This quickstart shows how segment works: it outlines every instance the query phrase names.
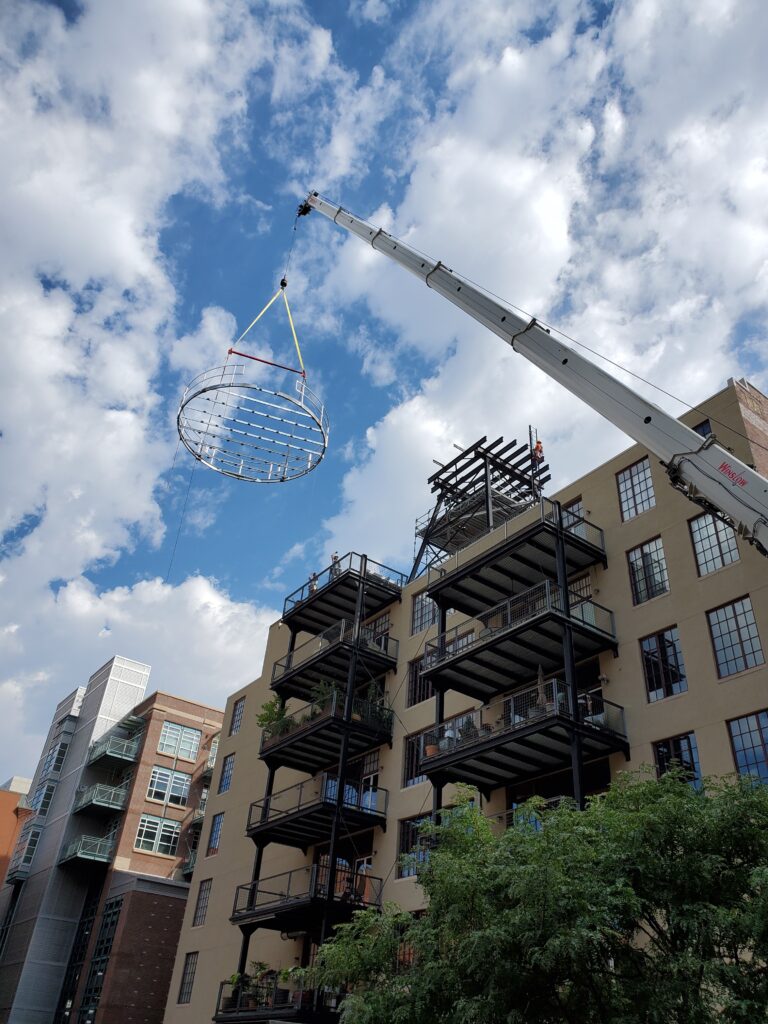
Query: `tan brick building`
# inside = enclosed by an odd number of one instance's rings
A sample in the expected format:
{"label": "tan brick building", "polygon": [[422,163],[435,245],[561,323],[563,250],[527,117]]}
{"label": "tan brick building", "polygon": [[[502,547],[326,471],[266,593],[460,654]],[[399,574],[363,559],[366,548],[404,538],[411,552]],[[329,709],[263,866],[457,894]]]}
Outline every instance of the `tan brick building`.
{"label": "tan brick building", "polygon": [[161,1024],[200,829],[222,711],[161,692],[144,697],[150,666],[116,656],[58,705],[34,777],[29,800],[33,813],[22,829],[0,897],[0,1020],[15,1024],[100,1024]]}
{"label": "tan brick building", "polygon": [[[456,782],[473,784],[481,807],[501,829],[528,796],[586,798],[623,769],[680,762],[692,775],[752,772],[768,780],[768,561],[721,523],[672,488],[658,460],[637,445],[548,497],[546,467],[536,464],[529,447],[482,440],[435,474],[436,511],[418,524],[419,560],[411,579],[360,554],[348,553],[286,598],[282,619],[272,625],[262,675],[228,700],[213,787],[169,994],[165,1024],[197,1024],[202,1021],[334,1020],[341,996],[326,992],[303,992],[277,974],[247,966],[257,960],[276,970],[309,963],[317,944],[357,908],[389,899],[415,911],[423,899],[414,875],[427,851],[417,840],[419,821],[451,803]],[[682,420],[768,475],[768,399],[745,381],[734,381]],[[255,716],[272,697],[272,724],[261,733]]]}

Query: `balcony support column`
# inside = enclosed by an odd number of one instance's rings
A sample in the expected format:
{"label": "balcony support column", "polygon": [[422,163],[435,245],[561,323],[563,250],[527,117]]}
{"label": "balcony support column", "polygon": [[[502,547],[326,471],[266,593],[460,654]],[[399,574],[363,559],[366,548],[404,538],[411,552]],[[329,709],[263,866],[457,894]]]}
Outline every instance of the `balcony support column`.
{"label": "balcony support column", "polygon": [[[276,770],[274,766],[269,766],[262,807],[260,820],[264,821],[269,813],[269,801],[273,791]],[[240,953],[237,970],[240,975],[244,974],[247,964],[251,932],[244,932],[242,937]],[[263,845],[259,844],[256,850],[251,879],[252,883],[259,880],[263,857]]]}
{"label": "balcony support column", "polygon": [[[439,728],[444,718],[445,697],[444,691],[440,690],[435,695],[435,720],[436,734],[439,734]],[[433,805],[432,810],[434,823],[437,823],[438,814],[442,808],[443,790],[443,783],[433,784]],[[444,636],[447,630],[447,610],[441,602],[438,606],[438,635]]]}
{"label": "balcony support column", "polygon": [[332,821],[329,847],[328,890],[326,896],[326,905],[321,928],[321,943],[328,938],[331,930],[332,922],[329,911],[335,895],[337,868],[336,862],[349,756],[349,724],[352,718],[354,699],[354,690],[360,642],[361,626],[364,608],[365,584],[367,573],[367,555],[360,555],[360,568],[354,618],[352,626],[351,648],[343,710],[343,721],[347,726],[343,732],[340,748],[335,807]]}
{"label": "balcony support column", "polygon": [[[563,648],[566,685],[572,720],[578,725],[580,718],[572,628],[570,622],[570,605],[565,548],[563,515],[561,502],[554,502],[557,526],[556,541],[557,580],[562,602],[561,610],[566,620],[563,638]],[[573,790],[573,798],[580,810],[584,808],[582,739],[578,729],[571,729],[570,741]]]}

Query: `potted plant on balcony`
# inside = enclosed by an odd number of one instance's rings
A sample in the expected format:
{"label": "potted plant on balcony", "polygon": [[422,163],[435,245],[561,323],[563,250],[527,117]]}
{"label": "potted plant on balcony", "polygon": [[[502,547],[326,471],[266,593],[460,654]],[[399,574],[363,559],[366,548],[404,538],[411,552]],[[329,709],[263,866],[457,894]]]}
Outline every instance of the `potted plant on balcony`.
{"label": "potted plant on balcony", "polygon": [[278,697],[274,697],[263,704],[260,712],[256,719],[258,725],[263,731],[266,738],[273,738],[284,734],[290,729],[292,721]]}
{"label": "potted plant on balcony", "polygon": [[423,742],[423,756],[428,758],[436,755],[439,751],[438,740],[436,734],[433,732],[429,732],[424,735]]}

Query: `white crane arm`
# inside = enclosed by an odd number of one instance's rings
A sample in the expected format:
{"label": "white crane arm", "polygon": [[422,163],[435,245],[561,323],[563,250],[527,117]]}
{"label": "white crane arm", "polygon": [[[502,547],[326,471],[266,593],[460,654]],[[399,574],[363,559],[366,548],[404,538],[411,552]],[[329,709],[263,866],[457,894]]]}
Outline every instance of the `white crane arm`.
{"label": "white crane arm", "polygon": [[300,209],[300,214],[315,209],[421,279],[425,284],[464,311],[627,434],[661,459],[674,486],[694,501],[729,522],[747,539],[768,555],[768,481],[715,442],[713,437],[704,438],[552,336],[547,328],[493,298],[439,262],[432,261],[393,236],[312,192]]}

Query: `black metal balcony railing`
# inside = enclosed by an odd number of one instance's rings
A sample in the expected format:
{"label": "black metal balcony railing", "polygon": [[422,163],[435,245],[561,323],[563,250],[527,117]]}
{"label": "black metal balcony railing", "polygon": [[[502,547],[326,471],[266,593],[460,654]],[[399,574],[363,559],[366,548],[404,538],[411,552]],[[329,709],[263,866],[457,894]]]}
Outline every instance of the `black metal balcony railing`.
{"label": "black metal balcony railing", "polygon": [[139,738],[126,739],[110,736],[94,743],[89,750],[88,763],[90,764],[101,758],[109,758],[122,761],[134,762],[138,755],[140,742]]}
{"label": "black metal balcony railing", "polygon": [[[249,830],[263,824],[272,823],[293,815],[300,811],[315,808],[318,804],[336,805],[338,790],[338,778],[330,773],[322,773],[321,775],[274,793],[269,797],[254,802],[250,805],[247,826]],[[347,781],[344,786],[343,805],[344,810],[362,811],[375,815],[385,816],[388,803],[388,791],[380,787],[368,788],[365,783]]]}
{"label": "black metal balcony railing", "polygon": [[508,809],[498,814],[489,816],[488,820],[493,833],[498,836],[510,828],[517,826],[524,826],[538,832],[542,827],[542,816],[548,812],[554,810],[565,801],[573,802],[570,797],[560,796],[545,799],[539,810],[534,814],[522,804]]}
{"label": "black metal balcony railing", "polygon": [[[477,745],[496,736],[504,735],[527,728],[539,721],[556,717],[573,718],[571,697],[565,682],[556,679],[541,683],[477,709],[454,717],[423,732],[421,758],[425,768],[432,758],[436,758],[447,752]],[[604,698],[599,690],[579,694],[580,721],[586,728],[607,731],[626,738],[624,708]]]}
{"label": "black metal balcony railing", "polygon": [[197,856],[197,850],[192,850],[189,854],[186,860],[182,863],[181,870],[183,874],[187,875],[187,874],[191,875],[193,872],[195,867]]}
{"label": "black metal balcony railing", "polygon": [[[241,885],[237,887],[232,914],[232,921],[249,920],[253,921],[267,917],[276,917],[284,910],[292,913],[301,912],[303,907],[314,901],[327,901],[329,894],[330,869],[324,865],[312,865]],[[335,876],[332,902],[352,909],[364,907],[381,905],[382,879],[363,872],[356,872],[348,868],[338,867]]]}
{"label": "black metal balcony railing", "polygon": [[[594,524],[564,508],[562,512],[564,530],[569,535],[583,540],[605,553],[605,546],[604,531]],[[541,498],[540,521],[557,526],[558,520],[556,504],[551,499]]]}
{"label": "black metal balcony railing", "polygon": [[91,806],[111,811],[120,810],[126,806],[128,793],[124,787],[112,787],[101,784],[95,784],[77,796],[73,808],[74,813],[87,807]]}
{"label": "black metal balcony railing", "polygon": [[[426,643],[422,670],[426,671],[462,653],[524,626],[541,617],[554,613],[565,616],[565,604],[563,590],[557,583],[547,580],[461,623]],[[577,594],[570,593],[570,619],[613,640],[615,636],[614,616],[610,610]]]}
{"label": "black metal balcony railing", "polygon": [[305,988],[289,983],[282,983],[278,977],[234,986],[230,980],[220,983],[214,1019],[227,1020],[231,1017],[243,1021],[301,1019],[305,1016],[320,1017],[338,1012],[345,993],[333,991]]}
{"label": "black metal balcony railing", "polygon": [[[337,645],[351,643],[353,638],[353,622],[344,618],[302,644],[274,663],[271,682],[276,683],[288,672],[294,670]],[[398,654],[398,641],[386,633],[377,635],[370,627],[361,626],[359,640],[361,649],[375,654],[383,655],[396,662]]]}
{"label": "black metal balcony railing", "polygon": [[[261,743],[261,752],[266,751],[293,734],[303,730],[316,727],[317,723],[324,720],[342,720],[344,711],[344,695],[336,691],[328,701],[322,703],[314,702],[305,705],[286,717],[274,726],[264,730]],[[381,704],[357,697],[353,699],[351,716],[353,722],[386,735],[391,735],[394,715],[392,710]]]}
{"label": "black metal balcony railing", "polygon": [[[333,583],[347,572],[361,573],[363,556],[354,552],[350,552],[340,558],[317,574],[309,581],[286,597],[284,604],[284,615],[290,612],[296,605],[300,604]],[[406,575],[390,567],[369,559],[367,559],[366,577],[374,582],[382,582],[386,587],[401,589],[407,581]]]}

